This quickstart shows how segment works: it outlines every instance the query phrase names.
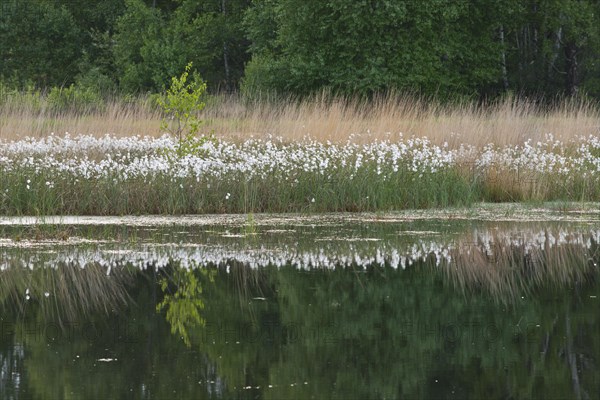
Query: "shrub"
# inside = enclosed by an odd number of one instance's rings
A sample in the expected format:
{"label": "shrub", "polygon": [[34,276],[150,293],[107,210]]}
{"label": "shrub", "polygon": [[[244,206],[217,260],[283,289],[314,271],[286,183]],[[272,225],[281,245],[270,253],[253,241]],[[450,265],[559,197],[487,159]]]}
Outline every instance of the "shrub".
{"label": "shrub", "polygon": [[201,121],[197,118],[197,114],[205,107],[205,103],[202,98],[206,90],[206,83],[203,82],[198,74],[194,72],[190,81],[188,83],[188,78],[192,65],[191,61],[186,67],[180,78],[172,77],[171,85],[164,96],[158,98],[158,104],[166,115],[162,122],[161,129],[177,138],[181,142],[185,134],[194,136],[198,132]]}
{"label": "shrub", "polygon": [[102,96],[91,88],[82,88],[72,84],[68,87],[53,87],[47,95],[47,102],[50,110],[57,113],[67,112],[86,113],[101,111],[105,105]]}

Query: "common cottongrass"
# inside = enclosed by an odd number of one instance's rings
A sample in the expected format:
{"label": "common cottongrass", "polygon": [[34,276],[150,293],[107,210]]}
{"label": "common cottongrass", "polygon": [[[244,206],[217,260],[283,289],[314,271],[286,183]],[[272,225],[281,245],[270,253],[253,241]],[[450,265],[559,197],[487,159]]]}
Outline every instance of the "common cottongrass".
{"label": "common cottongrass", "polygon": [[7,215],[92,214],[102,215],[279,212],[371,211],[468,205],[475,201],[568,200],[600,200],[600,138],[582,138],[579,147],[572,148],[548,137],[546,142],[512,147],[487,146],[482,149],[465,145],[453,150],[448,144],[439,146],[424,138],[412,138],[397,142],[329,144],[306,140],[298,143],[287,143],[282,140],[255,139],[238,142],[198,140],[198,153],[169,157],[177,146],[176,140],[167,136],[156,139],[135,137],[121,138],[112,137],[96,138],[89,136],[59,138],[52,136],[45,139],[0,143],[0,213]]}

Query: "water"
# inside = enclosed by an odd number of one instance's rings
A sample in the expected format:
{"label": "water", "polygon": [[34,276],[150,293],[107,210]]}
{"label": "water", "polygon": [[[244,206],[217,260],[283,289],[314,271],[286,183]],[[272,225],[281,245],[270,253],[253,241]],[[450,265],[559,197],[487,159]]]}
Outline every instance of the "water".
{"label": "water", "polygon": [[573,218],[558,222],[527,222],[459,218],[413,219],[391,215],[322,217],[244,216],[151,224],[151,220],[129,220],[127,224],[79,224],[77,220],[49,227],[5,224],[0,235],[0,398],[196,398],[354,398],[596,398],[600,392],[598,365],[600,358],[600,228],[593,218]]}

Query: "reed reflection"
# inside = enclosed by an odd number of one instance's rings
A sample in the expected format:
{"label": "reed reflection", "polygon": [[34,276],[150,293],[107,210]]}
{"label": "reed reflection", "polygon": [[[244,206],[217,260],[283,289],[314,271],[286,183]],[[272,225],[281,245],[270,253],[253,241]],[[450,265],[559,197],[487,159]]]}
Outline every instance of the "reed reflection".
{"label": "reed reflection", "polygon": [[133,275],[130,268],[114,268],[109,271],[98,263],[90,262],[83,265],[61,261],[56,262],[52,267],[45,265],[32,269],[26,268],[16,260],[12,259],[4,267],[0,274],[0,306],[5,310],[10,310],[22,315],[35,309],[46,319],[56,321],[60,323],[64,321],[79,321],[95,313],[102,313],[106,314],[120,310],[131,300],[128,291],[133,283]]}
{"label": "reed reflection", "polygon": [[[512,301],[528,294],[536,287],[547,285],[567,286],[576,283],[580,284],[594,278],[598,271],[600,231],[587,226],[499,225],[492,224],[469,226],[444,234],[434,231],[400,231],[390,224],[367,229],[352,225],[330,229],[311,229],[288,235],[255,234],[249,239],[241,235],[210,231],[194,232],[190,242],[150,241],[119,243],[93,242],[80,246],[54,244],[43,246],[21,245],[17,242],[9,243],[0,254],[0,282],[9,287],[16,304],[21,304],[26,296],[29,269],[35,282],[55,279],[45,286],[57,291],[57,297],[73,299],[80,306],[65,306],[68,312],[106,302],[105,308],[110,308],[110,302],[124,301],[126,291],[121,283],[135,270],[142,271],[150,268],[158,271],[174,264],[186,270],[201,268],[208,265],[231,267],[234,263],[243,265],[252,270],[272,266],[279,268],[290,266],[300,270],[343,268],[362,268],[373,265],[402,271],[424,261],[433,275],[440,273],[460,291],[484,290],[502,302]],[[28,296],[41,299],[48,290],[41,288]],[[78,268],[82,270],[81,280],[76,276]]]}
{"label": "reed reflection", "polygon": [[529,295],[537,288],[545,286],[567,287],[573,285],[581,286],[598,279],[600,260],[599,231],[577,231],[561,229],[541,229],[532,231],[515,230],[501,231],[475,231],[470,235],[460,238],[451,249],[442,269],[447,277],[459,288],[466,290],[484,290],[498,300],[512,302]]}

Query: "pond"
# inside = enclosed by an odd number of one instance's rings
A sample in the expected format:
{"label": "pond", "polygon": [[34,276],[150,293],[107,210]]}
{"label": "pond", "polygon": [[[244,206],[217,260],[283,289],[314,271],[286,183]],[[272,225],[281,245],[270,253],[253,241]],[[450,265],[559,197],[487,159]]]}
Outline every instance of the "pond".
{"label": "pond", "polygon": [[188,398],[362,399],[371,398],[593,398],[600,393],[600,234],[599,213],[527,212],[501,210],[493,215],[465,212],[394,214],[263,215],[206,217],[47,218],[42,222],[26,218],[0,219],[0,399],[121,398],[145,399]]}

